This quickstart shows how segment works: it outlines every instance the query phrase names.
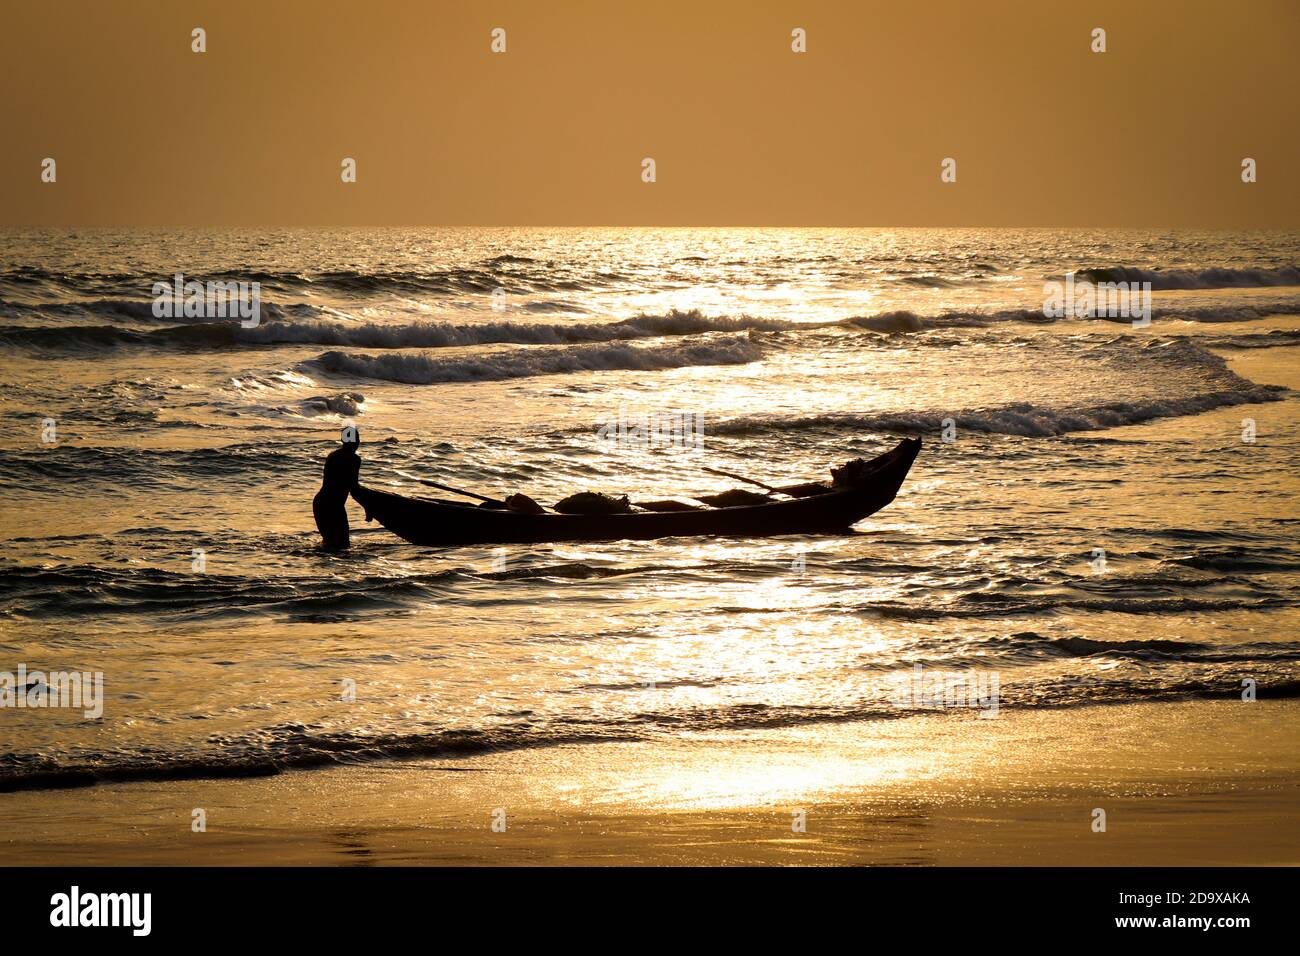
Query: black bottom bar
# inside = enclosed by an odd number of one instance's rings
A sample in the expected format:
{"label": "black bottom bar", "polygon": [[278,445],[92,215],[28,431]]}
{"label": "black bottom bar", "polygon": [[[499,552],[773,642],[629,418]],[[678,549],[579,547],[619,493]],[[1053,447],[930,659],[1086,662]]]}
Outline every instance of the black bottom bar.
{"label": "black bottom bar", "polygon": [[[182,942],[275,942],[376,945],[397,943],[394,933],[430,934],[451,946],[447,933],[473,931],[495,948],[513,932],[536,943],[540,937],[603,940],[716,937],[729,942],[778,930],[849,933],[869,947],[912,937],[918,945],[1010,941],[1023,932],[1052,933],[1037,940],[1094,938],[1183,939],[1193,934],[1230,945],[1259,931],[1275,934],[1293,926],[1294,869],[945,869],[729,870],[574,869],[539,872],[529,869],[49,869],[0,869],[0,915],[10,939],[28,941],[33,934]],[[69,925],[117,920],[117,926]]]}

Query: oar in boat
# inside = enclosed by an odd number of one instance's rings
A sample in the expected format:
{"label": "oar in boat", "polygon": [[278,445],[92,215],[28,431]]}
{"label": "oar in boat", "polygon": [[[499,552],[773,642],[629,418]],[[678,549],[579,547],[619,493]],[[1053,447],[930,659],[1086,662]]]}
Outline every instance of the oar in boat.
{"label": "oar in boat", "polygon": [[[788,498],[797,499],[824,494],[832,489],[818,482],[807,482],[791,485],[776,487],[739,474],[717,469],[701,466],[703,471],[730,478],[761,487],[770,493],[782,495]],[[706,497],[697,500],[708,500]]]}
{"label": "oar in boat", "polygon": [[457,488],[414,475],[399,470],[395,473],[404,478],[418,482],[438,489],[478,500],[496,507],[505,507],[504,502],[473,492]]}
{"label": "oar in boat", "polygon": [[709,473],[734,479],[763,488],[772,493],[783,493],[780,489],[742,475],[730,472],[724,470],[701,466],[702,470]]}

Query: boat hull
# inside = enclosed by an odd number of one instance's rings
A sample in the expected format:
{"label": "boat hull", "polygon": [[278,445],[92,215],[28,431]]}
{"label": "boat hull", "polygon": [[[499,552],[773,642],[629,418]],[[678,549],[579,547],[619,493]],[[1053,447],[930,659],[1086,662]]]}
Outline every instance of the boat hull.
{"label": "boat hull", "polygon": [[622,540],[646,540],[670,537],[705,536],[749,537],[843,531],[892,502],[921,448],[920,439],[907,439],[872,463],[875,469],[861,486],[815,496],[754,506],[679,512],[600,515],[524,514],[406,496],[358,486],[352,495],[365,510],[367,520],[375,520],[400,537],[416,545],[436,547],[466,545]]}

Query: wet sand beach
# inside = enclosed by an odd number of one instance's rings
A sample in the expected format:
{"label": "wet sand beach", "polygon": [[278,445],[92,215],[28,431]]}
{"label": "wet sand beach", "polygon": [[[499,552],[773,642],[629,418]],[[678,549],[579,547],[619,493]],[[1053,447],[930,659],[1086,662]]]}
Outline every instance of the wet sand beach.
{"label": "wet sand beach", "polygon": [[[131,784],[0,796],[7,823],[1,851],[8,864],[439,865],[1293,865],[1300,861],[1300,742],[1295,732],[1299,702],[1208,701],[1001,713],[995,720],[943,713],[878,722],[732,734],[686,735],[668,745],[597,744],[512,751],[452,761],[387,762],[253,779]],[[191,832],[193,809],[206,810],[207,832]],[[1096,809],[1106,811],[1106,832],[1092,829]],[[505,830],[492,830],[504,809]],[[793,829],[802,810],[806,828]]]}

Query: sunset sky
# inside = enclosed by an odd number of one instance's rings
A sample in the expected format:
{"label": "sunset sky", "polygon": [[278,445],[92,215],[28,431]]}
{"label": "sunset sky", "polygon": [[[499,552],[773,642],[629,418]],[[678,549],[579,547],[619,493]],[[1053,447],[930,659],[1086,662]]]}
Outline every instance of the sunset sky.
{"label": "sunset sky", "polygon": [[[915,3],[771,2],[744,0],[397,2],[113,2],[7,3],[0,15],[4,125],[0,165],[0,222],[11,225],[988,225],[1295,226],[1300,219],[1300,110],[1294,56],[1300,41],[1300,4],[1290,1],[1148,3],[932,0],[919,17]],[[1257,159],[1259,182],[1241,183],[1242,157]],[[342,158],[357,159],[358,183],[340,182]],[[507,30],[507,53],[489,52],[492,28]],[[191,53],[191,29],[206,28],[208,52]],[[1090,52],[1092,28],[1107,29],[1107,53]],[[940,161],[958,161],[957,183],[940,183]],[[806,29],[808,53],[791,52],[791,29]],[[58,182],[41,183],[41,161],[56,158]],[[644,157],[657,161],[657,183],[640,181]]]}

